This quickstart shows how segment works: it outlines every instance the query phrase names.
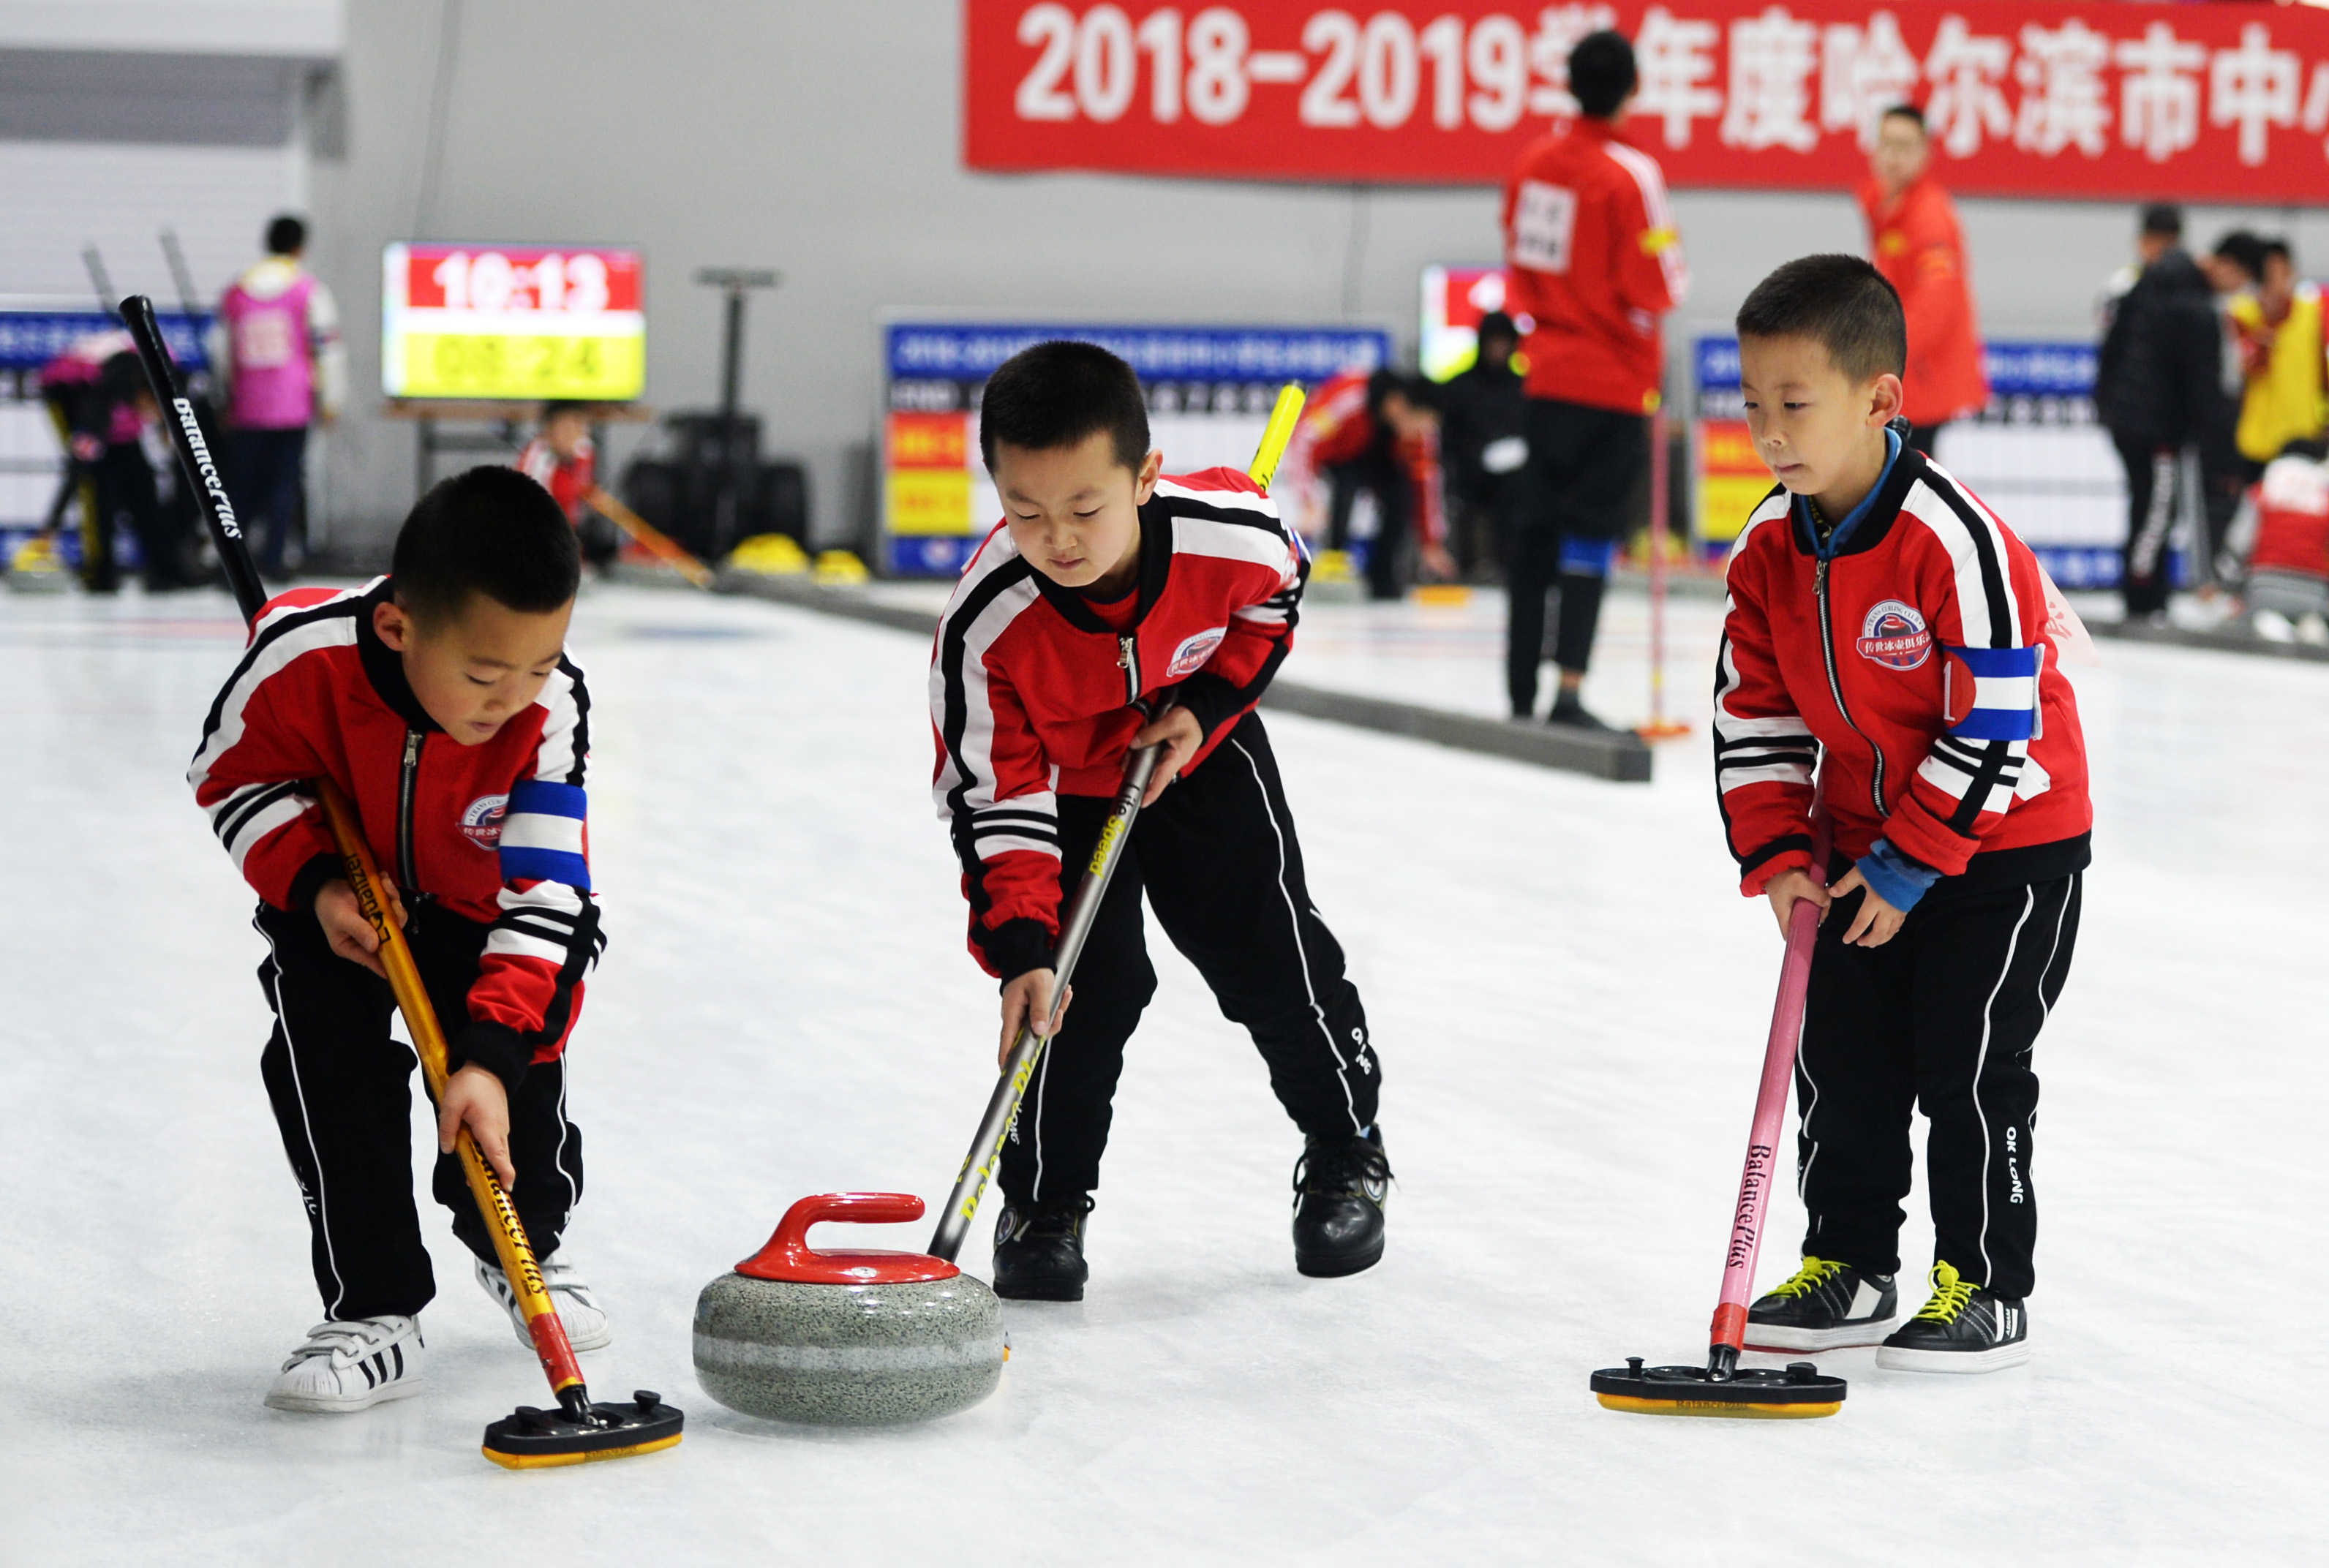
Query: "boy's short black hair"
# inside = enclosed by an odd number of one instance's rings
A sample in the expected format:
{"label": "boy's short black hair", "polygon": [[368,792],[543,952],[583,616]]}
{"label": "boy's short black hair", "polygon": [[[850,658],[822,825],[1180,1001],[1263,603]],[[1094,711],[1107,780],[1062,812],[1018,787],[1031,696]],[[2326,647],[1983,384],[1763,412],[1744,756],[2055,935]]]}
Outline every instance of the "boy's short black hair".
{"label": "boy's short black hair", "polygon": [[2183,232],[2183,217],[2181,208],[2172,203],[2152,203],[2142,209],[2139,230],[2142,234],[2180,239]]}
{"label": "boy's short black hair", "polygon": [[2229,260],[2247,275],[2251,281],[2260,280],[2268,249],[2267,242],[2252,232],[2245,230],[2234,230],[2218,239],[2212,253],[2215,258]]}
{"label": "boy's short black hair", "polygon": [[562,510],[543,487],[518,469],[482,465],[438,483],[417,503],[397,536],[391,568],[396,601],[424,624],[438,624],[460,614],[473,594],[481,594],[509,609],[527,613],[554,612],[574,597],[580,583],[580,555],[576,534]]}
{"label": "boy's short black hair", "polygon": [[595,411],[597,405],[589,401],[570,399],[557,399],[543,402],[539,421],[544,426],[559,417],[570,414],[580,414],[587,417]]}
{"label": "boy's short black hair", "polygon": [[1819,341],[1839,370],[1856,383],[1886,372],[1905,375],[1907,345],[1904,313],[1894,287],[1866,260],[1842,253],[1802,257],[1776,268],[1751,291],[1737,315],[1735,328],[1740,338],[1800,336]]}
{"label": "boy's short black hair", "polygon": [[292,255],[304,251],[307,232],[306,224],[297,216],[283,214],[272,219],[266,231],[265,242],[269,255]]}
{"label": "boy's short black hair", "polygon": [[[2261,239],[2259,246],[2259,260],[2276,258],[2289,265],[2293,270],[2295,265],[2292,248],[2286,239],[2276,237],[2267,237]],[[2260,268],[2258,277],[2261,277]]]}
{"label": "boy's short black hair", "polygon": [[1897,102],[1884,109],[1879,117],[1880,124],[1884,119],[1899,117],[1913,123],[1921,134],[1927,130],[1926,119],[1922,110],[1916,106],[1907,102]]}
{"label": "boy's short black hair", "polygon": [[1605,119],[1614,114],[1637,85],[1637,70],[1633,46],[1622,33],[1609,29],[1588,34],[1573,47],[1568,60],[1569,89],[1585,116]]}
{"label": "boy's short black hair", "polygon": [[1502,336],[1518,343],[1522,337],[1513,316],[1504,311],[1498,310],[1485,314],[1476,327],[1476,340],[1483,343],[1491,337]]}
{"label": "boy's short black hair", "polygon": [[1098,432],[1109,435],[1114,459],[1137,474],[1151,448],[1146,402],[1136,373],[1127,361],[1098,345],[1066,339],[1036,343],[1007,360],[987,380],[981,395],[979,436],[982,458],[992,474],[998,443],[1032,451],[1054,450],[1078,445]]}

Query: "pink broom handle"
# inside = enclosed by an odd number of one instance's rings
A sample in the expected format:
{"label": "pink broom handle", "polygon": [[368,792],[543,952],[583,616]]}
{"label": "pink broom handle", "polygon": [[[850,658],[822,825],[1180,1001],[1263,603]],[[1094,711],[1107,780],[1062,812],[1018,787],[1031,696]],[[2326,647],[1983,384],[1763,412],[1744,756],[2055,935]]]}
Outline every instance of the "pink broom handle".
{"label": "pink broom handle", "polygon": [[[1800,898],[1791,909],[1780,982],[1768,1037],[1759,1095],[1728,1247],[1720,1301],[1712,1319],[1711,1366],[1727,1376],[1741,1348],[1763,1228],[1806,1007],[1809,973],[1821,912],[1811,898]],[[1827,813],[1815,806],[1812,863],[1807,872],[1815,883],[1825,888],[1832,833]]]}

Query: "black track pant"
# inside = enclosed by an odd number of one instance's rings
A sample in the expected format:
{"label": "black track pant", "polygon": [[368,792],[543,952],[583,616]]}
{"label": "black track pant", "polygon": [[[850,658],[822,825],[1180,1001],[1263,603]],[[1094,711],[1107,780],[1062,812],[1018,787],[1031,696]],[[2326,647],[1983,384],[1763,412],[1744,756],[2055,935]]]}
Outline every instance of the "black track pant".
{"label": "black track pant", "polygon": [[1938,1259],[2010,1298],[2031,1293],[2036,1221],[2032,1126],[2039,1094],[2032,1047],[2068,976],[2080,914],[2080,873],[2054,880],[1980,888],[1940,883],[1918,904],[1891,943],[1875,950],[1844,946],[1841,940],[1862,898],[1857,892],[1835,903],[1819,931],[1796,1073],[1799,1186],[1810,1216],[1803,1252],[1881,1273],[1898,1271],[1901,1204],[1911,1186],[1910,1113],[1917,1106],[1930,1119],[1927,1173]]}
{"label": "black track pant", "polygon": [[[327,1318],[337,1319],[416,1313],[433,1298],[435,1284],[413,1196],[410,1080],[418,1063],[414,1052],[389,1034],[393,1001],[387,981],[331,952],[312,913],[290,914],[262,906],[255,922],[271,949],[258,975],[278,1021],[261,1059],[261,1071],[311,1225],[313,1266]],[[511,1098],[511,1152],[518,1180],[511,1197],[538,1256],[552,1254],[582,1186],[581,1134],[565,1117],[562,1062],[534,1064]],[[407,933],[438,1015],[456,1025],[467,1016],[466,996],[476,975],[487,927],[432,906],[415,911]],[[491,1237],[470,1194],[457,1156],[436,1160],[433,1193],[452,1212],[454,1233],[481,1260],[495,1262]]]}
{"label": "black track pant", "polygon": [[2180,454],[2175,447],[2151,441],[2113,437],[2126,473],[2129,516],[2127,539],[2124,547],[2121,587],[2127,615],[2134,616],[2165,609],[2170,598],[2169,543],[2181,502]]}
{"label": "black track pant", "polygon": [[1547,594],[1557,583],[1561,594],[1555,661],[1563,671],[1582,674],[1589,665],[1605,580],[1604,568],[1581,565],[1584,558],[1624,536],[1631,515],[1631,501],[1648,473],[1648,420],[1641,416],[1533,397],[1528,402],[1528,459],[1519,526],[1513,540],[1508,568],[1508,687],[1514,714],[1532,711],[1542,658]]}
{"label": "black track pant", "polygon": [[[1142,890],[1167,936],[1207,981],[1226,1018],[1247,1028],[1268,1066],[1273,1091],[1306,1136],[1351,1136],[1374,1122],[1381,1070],[1339,944],[1312,907],[1292,821],[1261,719],[1249,713],[1195,771],[1175,781],[1139,816],[1071,982],[1075,997],[1061,1031],[1046,1050],[1003,1158],[1000,1182],[1011,1203],[1070,1197],[1096,1188],[1125,1047],[1156,985],[1143,933]],[[1060,796],[1063,913],[1094,848],[1109,803],[1098,797]]]}

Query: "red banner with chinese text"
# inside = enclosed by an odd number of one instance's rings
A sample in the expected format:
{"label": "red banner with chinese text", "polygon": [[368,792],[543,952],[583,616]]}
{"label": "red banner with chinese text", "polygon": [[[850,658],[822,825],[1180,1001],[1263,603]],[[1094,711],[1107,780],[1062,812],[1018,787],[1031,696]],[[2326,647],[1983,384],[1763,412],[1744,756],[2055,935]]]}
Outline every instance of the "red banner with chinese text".
{"label": "red banner with chinese text", "polygon": [[1673,186],[1836,190],[1861,178],[1875,117],[1907,100],[1925,109],[1943,183],[1964,193],[2073,198],[2183,198],[2287,204],[2329,201],[2329,12],[2258,3],[2175,6],[2013,0],[1871,4],[1864,0],[1704,0],[1523,6],[1477,0],[1337,8],[1310,0],[1241,0],[1214,5],[966,0],[966,163],[999,172],[1066,169],[1240,178],[1470,184],[1500,182],[1526,143],[1576,111],[1565,84],[1568,49],[1589,30],[1614,25],[1634,38],[1640,76],[1629,138],[1660,160]]}

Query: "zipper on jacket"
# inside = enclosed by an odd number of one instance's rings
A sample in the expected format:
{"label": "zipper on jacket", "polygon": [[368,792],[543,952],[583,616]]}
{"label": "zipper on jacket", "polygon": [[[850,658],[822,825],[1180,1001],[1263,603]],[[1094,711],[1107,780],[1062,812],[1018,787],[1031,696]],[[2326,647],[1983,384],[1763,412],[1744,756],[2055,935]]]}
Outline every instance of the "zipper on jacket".
{"label": "zipper on jacket", "polygon": [[1118,634],[1119,665],[1126,672],[1127,692],[1127,704],[1136,704],[1143,694],[1136,636],[1131,633]]}
{"label": "zipper on jacket", "polygon": [[420,898],[412,828],[418,772],[425,735],[419,728],[407,728],[400,785],[397,831],[397,860],[400,891],[409,908]]}
{"label": "zipper on jacket", "polygon": [[1828,579],[1829,559],[1823,555],[1815,560],[1815,589],[1820,619],[1824,661],[1833,699],[1846,725],[1869,744],[1873,758],[1871,789],[1872,804],[1880,822],[1889,816],[1884,799],[1885,758],[1881,747],[1862,730],[1851,715],[1842,689],[1834,643]]}

